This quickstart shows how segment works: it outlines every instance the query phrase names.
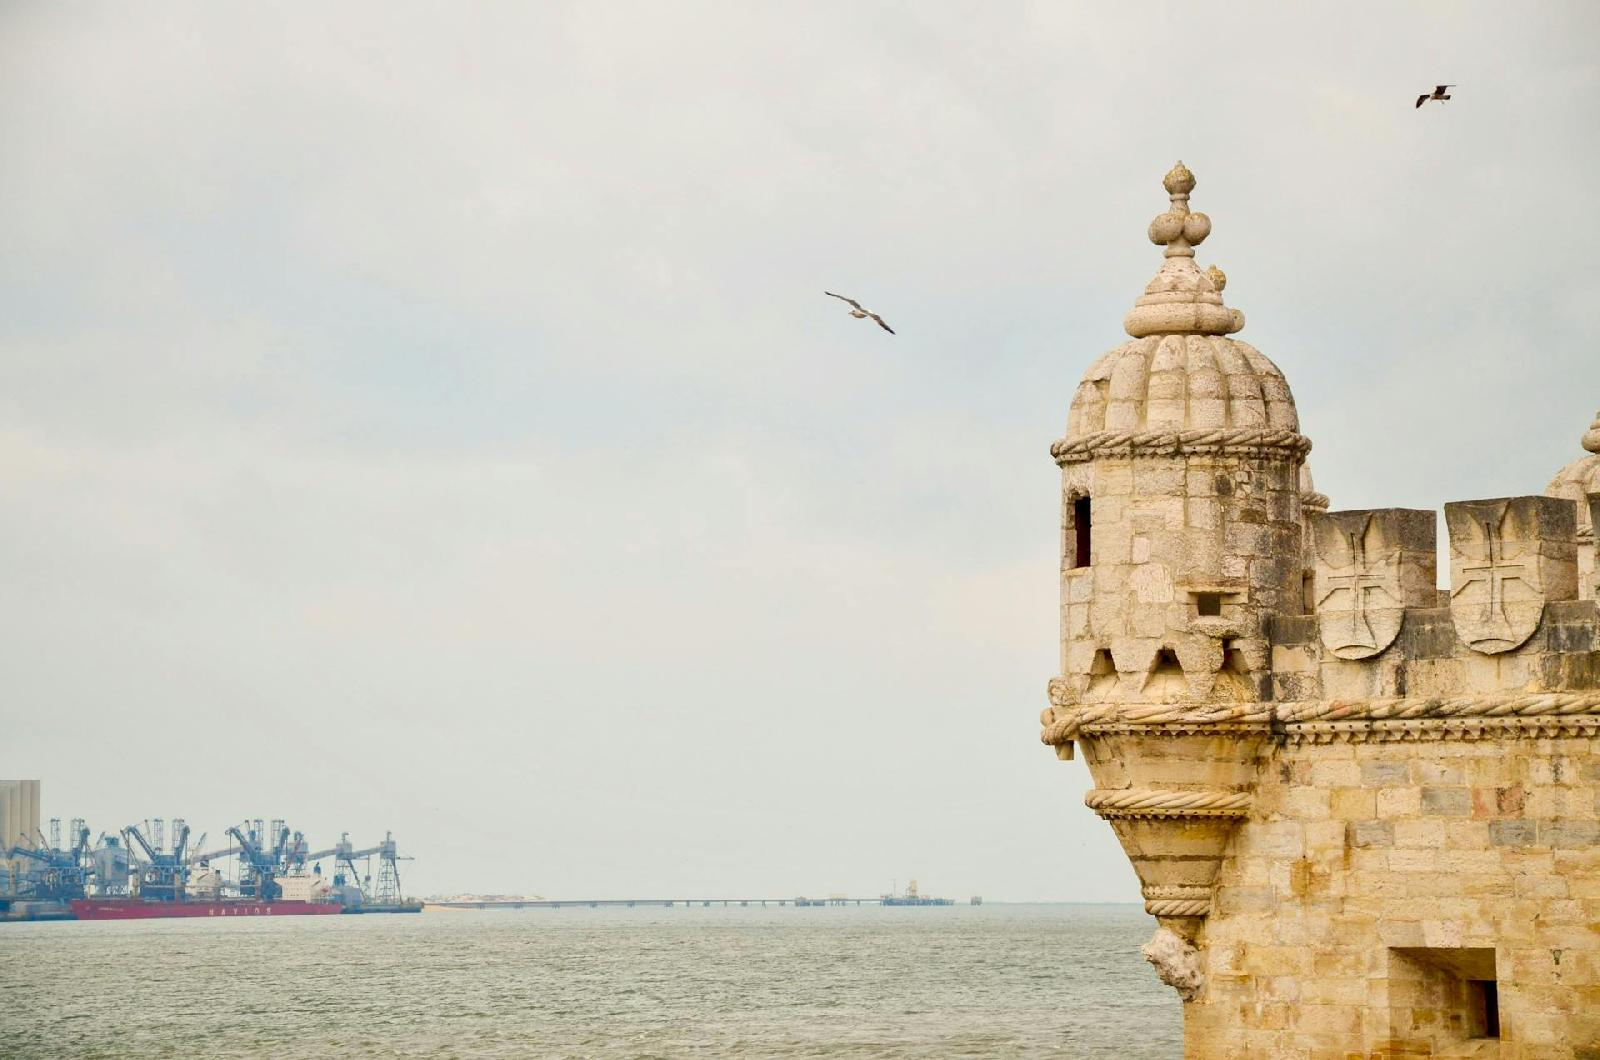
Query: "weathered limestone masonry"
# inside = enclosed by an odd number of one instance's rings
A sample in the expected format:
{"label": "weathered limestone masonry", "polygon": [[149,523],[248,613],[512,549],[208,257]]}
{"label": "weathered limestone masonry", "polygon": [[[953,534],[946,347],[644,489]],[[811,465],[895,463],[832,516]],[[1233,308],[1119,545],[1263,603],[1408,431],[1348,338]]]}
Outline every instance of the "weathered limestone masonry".
{"label": "weathered limestone masonry", "polygon": [[1224,274],[1193,261],[1211,221],[1187,206],[1196,179],[1180,162],[1164,179],[1171,205],[1149,227],[1166,260],[1124,322],[1131,339],[1091,365],[1072,400],[1067,433],[1051,450],[1063,472],[1062,674],[1051,681],[1042,737],[1064,759],[1081,746],[1095,785],[1085,802],[1114,829],[1141,880],[1146,908],[1160,924],[1145,954],[1183,999],[1189,1058],[1600,1057],[1600,650],[1594,529],[1600,526],[1600,417],[1582,439],[1586,454],[1560,473],[1544,495],[1447,504],[1451,589],[1437,590],[1435,512],[1398,509],[1333,512],[1311,482],[1293,398],[1282,374],[1261,352],[1233,338],[1244,317],[1223,304]]}

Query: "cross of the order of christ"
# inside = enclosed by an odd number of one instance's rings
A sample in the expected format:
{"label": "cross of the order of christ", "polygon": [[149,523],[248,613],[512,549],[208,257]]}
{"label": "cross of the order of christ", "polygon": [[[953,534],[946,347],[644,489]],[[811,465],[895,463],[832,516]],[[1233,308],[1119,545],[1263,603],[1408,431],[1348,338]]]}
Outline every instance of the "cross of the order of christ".
{"label": "cross of the order of christ", "polygon": [[[1482,524],[1488,556],[1482,563],[1462,563],[1463,581],[1455,595],[1459,595],[1474,584],[1485,583],[1488,589],[1483,603],[1482,620],[1496,633],[1504,631],[1506,639],[1514,639],[1509,619],[1505,612],[1505,586],[1512,581],[1527,583],[1523,574],[1526,564],[1506,562],[1505,549],[1497,528],[1486,519]],[[1497,555],[1496,543],[1500,544]]]}
{"label": "cross of the order of christ", "polygon": [[1341,590],[1349,590],[1352,604],[1348,610],[1348,631],[1345,642],[1339,647],[1355,647],[1378,648],[1378,641],[1367,614],[1370,594],[1374,589],[1390,595],[1385,579],[1373,570],[1367,558],[1361,534],[1349,532],[1347,538],[1351,559],[1348,573],[1329,574],[1326,579],[1330,587],[1319,606]]}

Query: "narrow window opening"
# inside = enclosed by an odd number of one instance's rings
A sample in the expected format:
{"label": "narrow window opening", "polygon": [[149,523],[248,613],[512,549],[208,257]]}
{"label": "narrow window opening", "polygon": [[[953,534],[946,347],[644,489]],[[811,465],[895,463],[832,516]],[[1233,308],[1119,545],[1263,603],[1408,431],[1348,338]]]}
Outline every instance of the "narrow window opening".
{"label": "narrow window opening", "polygon": [[1074,568],[1090,567],[1091,547],[1091,502],[1089,496],[1078,496],[1073,501],[1074,549]]}
{"label": "narrow window opening", "polygon": [[1199,592],[1194,594],[1197,615],[1203,617],[1213,617],[1220,616],[1222,612],[1222,594],[1213,592]]}
{"label": "narrow window opening", "polygon": [[1483,1014],[1482,1025],[1483,1029],[1482,1038],[1495,1039],[1500,1038],[1500,1025],[1498,1007],[1498,995],[1497,982],[1493,980],[1469,980],[1468,984],[1473,993],[1474,1008],[1480,1008]]}

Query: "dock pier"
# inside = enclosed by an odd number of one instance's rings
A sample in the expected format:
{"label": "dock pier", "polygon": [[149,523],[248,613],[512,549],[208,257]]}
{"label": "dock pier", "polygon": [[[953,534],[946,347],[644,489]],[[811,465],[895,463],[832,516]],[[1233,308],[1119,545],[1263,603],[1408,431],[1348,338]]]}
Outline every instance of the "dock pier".
{"label": "dock pier", "polygon": [[556,899],[501,899],[429,901],[425,903],[425,909],[513,909],[534,908],[557,909],[563,908],[640,907],[666,908],[699,906],[703,908],[736,906],[741,907],[793,906],[799,908],[832,906],[836,907],[884,904],[884,897],[850,897],[836,896],[814,899],[801,896],[792,898],[708,898]]}

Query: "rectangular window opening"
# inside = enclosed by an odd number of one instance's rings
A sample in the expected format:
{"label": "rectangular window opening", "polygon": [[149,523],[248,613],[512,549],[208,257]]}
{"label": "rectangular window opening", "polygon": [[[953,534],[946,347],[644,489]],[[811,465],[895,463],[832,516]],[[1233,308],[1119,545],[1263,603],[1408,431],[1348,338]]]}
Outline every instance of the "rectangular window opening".
{"label": "rectangular window opening", "polygon": [[1197,615],[1203,617],[1211,617],[1220,616],[1222,612],[1222,594],[1213,592],[1199,592],[1194,594]]}
{"label": "rectangular window opening", "polygon": [[1072,503],[1073,522],[1075,534],[1074,545],[1074,568],[1082,568],[1090,566],[1091,548],[1091,502],[1088,496],[1075,497]]}
{"label": "rectangular window opening", "polygon": [[1497,980],[1469,980],[1468,984],[1473,993],[1474,1008],[1481,1007],[1483,1015],[1482,1024],[1483,1032],[1480,1037],[1488,1039],[1499,1039],[1500,1033]]}

